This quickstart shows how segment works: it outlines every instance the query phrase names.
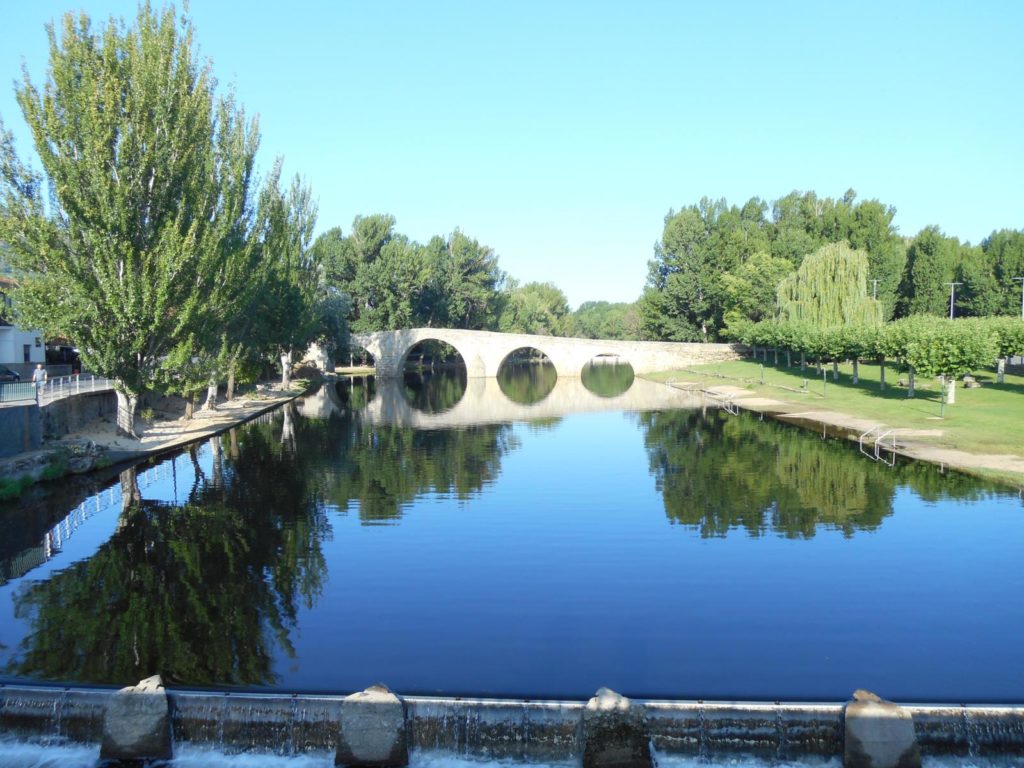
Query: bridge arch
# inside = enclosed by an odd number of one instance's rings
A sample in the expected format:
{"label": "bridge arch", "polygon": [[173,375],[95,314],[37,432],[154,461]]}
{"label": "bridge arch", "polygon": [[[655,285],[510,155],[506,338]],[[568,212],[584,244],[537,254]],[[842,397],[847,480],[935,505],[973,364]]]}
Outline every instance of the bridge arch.
{"label": "bridge arch", "polygon": [[454,329],[420,328],[353,334],[353,342],[365,348],[375,358],[377,375],[387,378],[400,376],[406,355],[415,344],[425,339],[433,339],[447,343],[457,350],[465,362],[469,378],[495,378],[504,359],[510,352],[522,347],[532,347],[545,353],[553,364],[558,376],[579,377],[585,365],[597,355],[614,355],[629,362],[635,374],[680,368],[703,363],[739,359],[748,348],[737,344],[723,344],[598,340]]}

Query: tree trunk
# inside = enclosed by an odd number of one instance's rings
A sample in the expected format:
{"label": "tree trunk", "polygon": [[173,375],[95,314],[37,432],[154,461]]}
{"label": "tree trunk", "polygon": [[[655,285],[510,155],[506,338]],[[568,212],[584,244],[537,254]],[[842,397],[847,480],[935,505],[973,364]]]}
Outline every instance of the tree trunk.
{"label": "tree trunk", "polygon": [[1001,384],[1005,383],[1005,377],[1006,357],[1000,357],[997,362],[997,383]]}
{"label": "tree trunk", "polygon": [[292,351],[290,348],[285,352],[281,353],[280,357],[281,369],[281,387],[286,389],[290,387],[291,381],[291,369]]}
{"label": "tree trunk", "polygon": [[908,367],[908,390],[907,397],[912,399],[915,395],[915,371],[912,365]]}
{"label": "tree trunk", "polygon": [[950,376],[947,381],[948,385],[946,403],[951,405],[955,403],[956,381],[956,377]]}
{"label": "tree trunk", "polygon": [[853,366],[853,372],[852,383],[855,385],[859,384],[859,359],[856,357],[854,357],[852,362]]}
{"label": "tree trunk", "polygon": [[185,417],[186,420],[192,420],[194,415],[194,409],[195,401],[194,394],[189,394],[186,404]]}
{"label": "tree trunk", "polygon": [[801,371],[806,371],[806,357],[805,353],[801,350],[800,357],[800,367]]}
{"label": "tree trunk", "polygon": [[282,408],[283,416],[283,422],[281,440],[282,446],[290,450],[294,449],[294,426],[291,409],[293,403],[289,402]]}
{"label": "tree trunk", "polygon": [[834,360],[832,364],[833,368],[833,380],[838,382],[839,378],[838,362]]}
{"label": "tree trunk", "polygon": [[235,362],[233,361],[229,366],[226,388],[226,393],[225,398],[226,402],[230,402],[234,399],[235,383]]}
{"label": "tree trunk", "polygon": [[788,367],[792,367],[792,355],[791,350],[787,348],[786,352],[787,366]]}
{"label": "tree trunk", "polygon": [[223,457],[221,444],[219,436],[214,436],[209,439],[209,443],[212,455],[212,484],[214,488],[219,488],[223,487]]}
{"label": "tree trunk", "polygon": [[135,430],[135,416],[139,397],[138,393],[132,393],[115,389],[117,405],[117,433],[135,440],[140,439]]}
{"label": "tree trunk", "polygon": [[125,470],[120,473],[121,504],[123,514],[133,507],[138,505],[141,501],[141,493],[138,484],[137,475],[135,466]]}
{"label": "tree trunk", "polygon": [[778,349],[777,347],[773,349],[774,355],[774,366],[778,366],[779,362],[778,355]]}
{"label": "tree trunk", "polygon": [[216,405],[218,390],[218,383],[215,378],[211,378],[207,388],[207,398],[201,410],[211,411],[216,410]]}

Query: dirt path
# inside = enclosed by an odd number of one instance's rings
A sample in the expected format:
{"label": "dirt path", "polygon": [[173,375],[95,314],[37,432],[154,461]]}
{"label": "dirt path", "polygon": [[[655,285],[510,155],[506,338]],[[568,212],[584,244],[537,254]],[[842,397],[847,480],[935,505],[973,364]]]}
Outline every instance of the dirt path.
{"label": "dirt path", "polygon": [[896,453],[911,458],[974,473],[993,472],[1018,482],[1024,482],[1024,457],[1012,454],[978,454],[937,446],[929,442],[929,438],[942,437],[942,429],[923,430],[919,429],[891,428],[878,422],[823,408],[808,408],[806,404],[795,404],[760,396],[745,388],[729,385],[705,386],[695,383],[674,382],[672,386],[700,388],[714,398],[729,402],[742,409],[770,415],[782,420],[808,427],[815,426],[831,429],[854,441],[862,434],[874,430],[867,438],[873,450],[875,436],[886,434],[884,445],[888,448],[894,445]]}

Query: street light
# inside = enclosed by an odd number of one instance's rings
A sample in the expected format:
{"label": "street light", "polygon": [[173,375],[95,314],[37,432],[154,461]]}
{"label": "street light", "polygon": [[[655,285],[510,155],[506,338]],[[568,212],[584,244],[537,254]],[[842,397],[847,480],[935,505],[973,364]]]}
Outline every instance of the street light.
{"label": "street light", "polygon": [[954,317],[954,304],[955,286],[962,285],[962,282],[950,282],[944,284],[950,285],[951,289],[950,302],[950,316],[951,321]]}
{"label": "street light", "polygon": [[1024,320],[1024,277],[1013,277],[1012,280],[1021,282],[1022,286],[1021,314],[1022,320]]}

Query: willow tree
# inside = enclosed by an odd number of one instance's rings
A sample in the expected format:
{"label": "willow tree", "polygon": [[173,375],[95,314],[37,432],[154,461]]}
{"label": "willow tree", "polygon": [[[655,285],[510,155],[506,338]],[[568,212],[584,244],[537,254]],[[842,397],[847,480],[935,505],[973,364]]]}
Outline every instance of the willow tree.
{"label": "willow tree", "polygon": [[76,341],[87,366],[116,380],[119,430],[134,437],[136,404],[168,353],[194,333],[212,295],[218,294],[225,259],[231,258],[244,214],[257,130],[227,99],[217,99],[210,65],[193,54],[193,29],[186,17],[177,20],[173,6],[156,13],[146,3],[140,7],[133,26],[112,19],[95,31],[87,15],[64,15],[59,31],[49,25],[49,72],[42,88],[33,84],[27,72],[15,90],[43,169],[41,175],[20,163],[9,140],[0,141],[0,241],[8,242],[25,277],[18,299],[26,324]]}
{"label": "willow tree", "polygon": [[851,324],[878,325],[882,320],[882,308],[880,302],[867,295],[868,258],[864,252],[852,249],[844,243],[826,244],[806,257],[798,270],[782,280],[777,291],[781,319],[794,322],[801,322],[823,327]]}

